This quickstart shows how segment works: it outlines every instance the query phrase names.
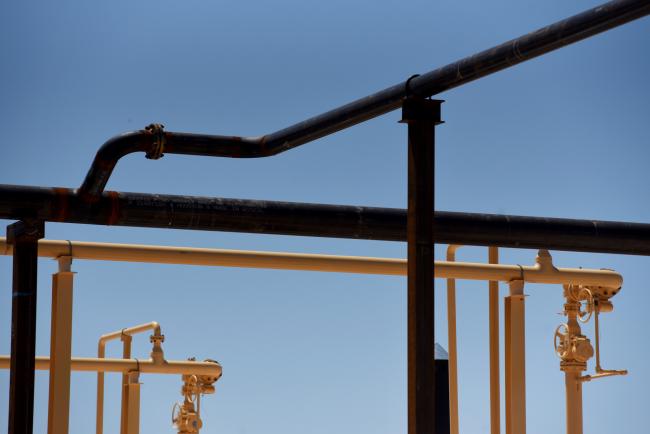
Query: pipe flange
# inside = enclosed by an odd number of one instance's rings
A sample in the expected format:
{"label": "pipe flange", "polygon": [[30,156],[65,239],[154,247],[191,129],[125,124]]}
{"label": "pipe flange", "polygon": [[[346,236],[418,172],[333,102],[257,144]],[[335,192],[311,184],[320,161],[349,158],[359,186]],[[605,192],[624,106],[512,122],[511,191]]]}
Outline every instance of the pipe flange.
{"label": "pipe flange", "polygon": [[153,123],[145,127],[145,131],[148,131],[153,137],[153,142],[151,148],[146,152],[145,157],[149,159],[157,160],[164,156],[164,150],[166,143],[166,139],[163,124]]}

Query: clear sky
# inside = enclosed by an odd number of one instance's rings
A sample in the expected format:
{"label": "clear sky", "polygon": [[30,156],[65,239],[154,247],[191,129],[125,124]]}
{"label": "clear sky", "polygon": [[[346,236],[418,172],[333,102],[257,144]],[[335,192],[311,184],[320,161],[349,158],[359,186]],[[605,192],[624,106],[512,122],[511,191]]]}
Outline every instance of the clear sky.
{"label": "clear sky", "polygon": [[[594,6],[598,1],[458,1],[278,0],[273,2],[231,1],[4,2],[0,10],[0,183],[79,187],[97,148],[110,136],[161,121],[169,131],[254,135],[270,132]],[[214,358],[225,367],[215,395],[203,400],[204,433],[233,434],[406,433],[406,301],[405,278],[76,261],[73,355],[93,357],[100,334],[148,321],[160,321],[166,338],[164,348],[168,359]],[[445,124],[437,129],[436,208],[443,210],[649,222],[650,143],[650,19],[644,19],[441,95]],[[395,112],[275,157],[259,160],[214,159],[171,155],[152,162],[137,153],[121,160],[107,188],[114,190],[394,207],[406,207],[406,129]],[[625,276],[623,291],[613,300],[616,309],[602,318],[602,359],[605,368],[628,368],[631,374],[584,385],[585,433],[647,432],[648,359],[650,258],[552,252],[556,265],[615,269]],[[405,245],[397,243],[72,225],[47,223],[46,238],[394,257],[404,257]],[[559,433],[564,431],[564,381],[552,345],[553,330],[562,320],[561,287],[529,285],[527,292],[527,410],[529,434]],[[488,432],[487,283],[458,282],[461,433]],[[142,434],[171,433],[170,410],[179,397],[180,378],[142,375]],[[72,375],[71,434],[94,432],[95,376],[89,373]],[[57,270],[55,261],[40,260],[37,355],[49,355],[50,274]],[[11,258],[0,258],[0,354],[10,353]],[[119,376],[108,374],[105,433],[118,432]],[[37,372],[35,433],[47,432],[47,373]],[[436,281],[436,339],[447,348],[444,282]],[[0,372],[0,430],[7,424],[8,371]],[[534,250],[502,250],[502,262],[533,264]],[[459,260],[486,261],[486,248],[460,249]],[[134,340],[134,356],[147,357],[150,346],[145,336]],[[107,354],[117,357],[119,344],[112,344]],[[593,325],[584,328],[593,339]]]}

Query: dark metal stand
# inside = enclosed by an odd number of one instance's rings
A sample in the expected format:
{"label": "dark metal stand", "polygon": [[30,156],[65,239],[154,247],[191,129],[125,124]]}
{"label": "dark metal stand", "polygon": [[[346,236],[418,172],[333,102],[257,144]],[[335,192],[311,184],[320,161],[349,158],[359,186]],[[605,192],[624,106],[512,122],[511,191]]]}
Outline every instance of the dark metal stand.
{"label": "dark metal stand", "polygon": [[44,237],[44,223],[40,221],[31,221],[23,220],[7,226],[7,239],[13,246],[12,320],[11,327],[10,395],[9,404],[8,434],[33,434],[34,383],[36,321],[37,275],[38,240]]}
{"label": "dark metal stand", "polygon": [[435,378],[435,383],[436,387],[435,392],[435,434],[450,434],[450,415],[449,392],[449,360],[436,359],[434,364]]}
{"label": "dark metal stand", "polygon": [[408,258],[408,434],[433,434],[435,430],[434,420],[435,398],[434,361],[434,319],[433,264],[434,258],[433,245],[433,227],[431,223],[431,217],[434,207],[434,163],[435,143],[434,126],[440,123],[440,106],[442,101],[410,97],[403,102],[402,122],[408,124],[408,200],[407,223]]}

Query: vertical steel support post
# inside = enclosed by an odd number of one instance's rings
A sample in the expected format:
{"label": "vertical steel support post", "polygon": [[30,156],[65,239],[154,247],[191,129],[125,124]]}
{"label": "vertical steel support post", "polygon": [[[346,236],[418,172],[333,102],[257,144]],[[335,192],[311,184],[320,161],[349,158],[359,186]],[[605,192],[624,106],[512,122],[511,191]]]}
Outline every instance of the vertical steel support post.
{"label": "vertical steel support post", "polygon": [[[500,434],[500,392],[499,361],[499,281],[489,281],[489,337],[490,371],[490,410],[491,434]],[[491,264],[499,264],[498,246],[490,246],[488,252],[488,262]]]}
{"label": "vertical steel support post", "polygon": [[506,434],[526,434],[525,357],[525,296],[523,292],[524,280],[514,280],[510,282],[510,295],[506,297],[504,310],[505,316],[505,394]]}
{"label": "vertical steel support post", "polygon": [[431,223],[431,216],[434,209],[434,193],[435,125],[440,124],[440,108],[442,101],[411,97],[404,99],[401,123],[408,123],[408,202],[407,225],[408,259],[408,434],[435,434],[434,330],[434,295],[433,286],[434,278],[432,265],[434,260],[433,229]]}
{"label": "vertical steel support post", "polygon": [[22,220],[7,226],[7,239],[13,246],[12,318],[11,327],[10,395],[9,400],[8,434],[32,434],[33,430],[35,352],[37,283],[38,242],[44,235],[44,222],[33,220]]}
{"label": "vertical steel support post", "polygon": [[63,256],[58,258],[59,266],[58,272],[52,275],[52,303],[49,384],[48,417],[48,434],[68,434],[69,420],[70,385],[71,361],[72,319],[73,297],[73,280],[74,274],[71,270],[72,256]]}

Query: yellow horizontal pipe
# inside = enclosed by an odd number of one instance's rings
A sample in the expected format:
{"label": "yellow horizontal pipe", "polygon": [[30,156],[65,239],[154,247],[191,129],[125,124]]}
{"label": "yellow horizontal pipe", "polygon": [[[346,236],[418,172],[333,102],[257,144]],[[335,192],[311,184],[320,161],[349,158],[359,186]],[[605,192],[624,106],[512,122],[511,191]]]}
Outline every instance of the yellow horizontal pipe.
{"label": "yellow horizontal pipe", "polygon": [[[39,256],[55,258],[62,256],[71,256],[77,259],[156,263],[294,270],[404,276],[407,274],[406,260],[402,259],[293,253],[179,247],[102,243],[56,240],[39,240]],[[527,282],[535,283],[598,286],[617,289],[621,287],[623,280],[621,275],[611,270],[556,268],[548,260],[532,266],[435,261],[434,277],[508,282],[512,280],[522,279]],[[0,254],[12,255],[12,247],[6,243],[6,238],[0,238]]]}
{"label": "yellow horizontal pipe", "polygon": [[[222,369],[221,365],[211,362],[185,361],[165,361],[164,363],[158,364],[149,359],[148,360],[100,358],[72,358],[71,363],[71,370],[76,371],[105,372],[115,372],[126,373],[130,371],[137,371],[143,373],[170,374],[193,374],[220,377],[222,373]],[[50,361],[49,357],[37,356],[35,362],[35,369],[40,370],[49,370],[49,365]],[[9,369],[10,365],[10,356],[4,355],[0,355],[0,369]]]}
{"label": "yellow horizontal pipe", "polygon": [[126,328],[116,331],[102,335],[99,340],[98,345],[99,349],[100,347],[105,346],[106,342],[120,338],[122,335],[126,335],[130,336],[136,334],[144,332],[144,331],[153,330],[155,335],[160,335],[161,333],[160,325],[154,321],[152,322],[146,323]]}

